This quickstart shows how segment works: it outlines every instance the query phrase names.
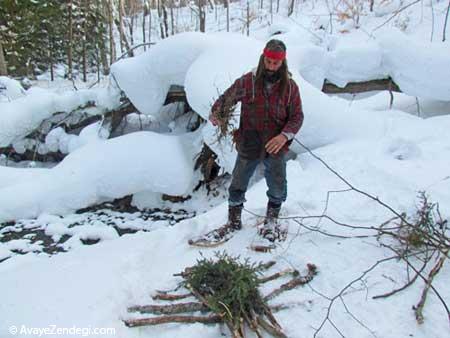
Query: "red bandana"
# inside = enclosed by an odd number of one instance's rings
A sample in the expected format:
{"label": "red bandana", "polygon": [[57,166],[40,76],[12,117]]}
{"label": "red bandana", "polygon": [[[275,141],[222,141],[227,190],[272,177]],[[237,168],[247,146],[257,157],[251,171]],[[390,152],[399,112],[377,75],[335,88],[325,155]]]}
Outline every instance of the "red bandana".
{"label": "red bandana", "polygon": [[273,51],[266,48],[265,47],[263,54],[265,56],[272,59],[279,60],[284,60],[286,56],[286,52],[282,51]]}

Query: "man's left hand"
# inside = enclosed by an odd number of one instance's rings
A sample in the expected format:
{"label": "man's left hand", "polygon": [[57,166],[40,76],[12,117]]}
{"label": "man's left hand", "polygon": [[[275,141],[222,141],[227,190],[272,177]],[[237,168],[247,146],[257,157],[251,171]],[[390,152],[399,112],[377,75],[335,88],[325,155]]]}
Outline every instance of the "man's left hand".
{"label": "man's left hand", "polygon": [[270,140],[269,140],[265,146],[266,151],[270,154],[276,154],[280,151],[287,141],[287,137],[283,134],[280,134],[278,135]]}

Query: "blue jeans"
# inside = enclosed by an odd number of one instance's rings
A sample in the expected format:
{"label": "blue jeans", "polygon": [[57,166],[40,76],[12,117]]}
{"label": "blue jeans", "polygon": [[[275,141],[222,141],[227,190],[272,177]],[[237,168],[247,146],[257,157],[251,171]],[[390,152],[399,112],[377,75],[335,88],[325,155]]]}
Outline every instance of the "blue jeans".
{"label": "blue jeans", "polygon": [[249,181],[256,169],[259,163],[262,161],[264,165],[264,174],[268,188],[266,195],[271,203],[276,205],[280,205],[286,200],[287,194],[286,165],[286,161],[285,154],[275,155],[268,155],[263,159],[247,159],[238,155],[232,175],[232,181],[229,190],[229,206],[236,206],[242,204],[246,201],[245,196],[248,186]]}

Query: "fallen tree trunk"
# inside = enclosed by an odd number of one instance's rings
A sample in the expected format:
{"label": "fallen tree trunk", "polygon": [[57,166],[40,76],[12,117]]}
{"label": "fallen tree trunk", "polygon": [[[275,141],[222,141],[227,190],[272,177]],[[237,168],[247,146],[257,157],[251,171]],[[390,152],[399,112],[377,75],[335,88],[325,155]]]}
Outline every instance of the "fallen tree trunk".
{"label": "fallen tree trunk", "polygon": [[358,82],[353,82],[347,83],[346,87],[340,87],[332,83],[325,79],[322,89],[322,92],[329,94],[341,94],[348,93],[353,94],[366,92],[373,91],[380,91],[387,90],[391,92],[402,92],[398,86],[390,77],[386,79],[372,80],[368,81]]}
{"label": "fallen tree trunk", "polygon": [[[82,106],[69,113],[56,113],[51,117],[43,121],[38,128],[26,136],[23,140],[31,140],[35,145],[32,149],[27,149],[23,152],[17,152],[12,145],[0,148],[0,155],[5,155],[10,160],[17,162],[23,161],[60,162],[67,155],[59,151],[55,152],[48,152],[44,154],[40,153],[37,149],[40,143],[45,143],[46,138],[50,131],[56,128],[63,128],[67,134],[78,134],[84,128],[91,124],[105,119],[109,125],[111,133],[117,128],[126,115],[136,112],[137,110],[132,103],[127,100],[118,108],[101,114],[92,115],[81,112],[85,109],[96,107],[94,103]],[[72,116],[77,114],[82,116]]]}

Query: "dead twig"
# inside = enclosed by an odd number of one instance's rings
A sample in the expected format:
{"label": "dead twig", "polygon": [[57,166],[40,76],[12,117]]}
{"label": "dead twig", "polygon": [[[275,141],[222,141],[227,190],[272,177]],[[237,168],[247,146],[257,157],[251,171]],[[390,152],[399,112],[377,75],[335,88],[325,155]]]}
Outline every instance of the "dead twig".
{"label": "dead twig", "polygon": [[134,327],[152,325],[157,325],[169,323],[193,323],[214,324],[222,322],[222,316],[215,314],[207,316],[163,316],[159,317],[149,318],[134,319],[124,320],[125,325],[128,327]]}
{"label": "dead twig", "polygon": [[313,264],[308,264],[308,272],[306,276],[303,276],[295,277],[290,281],[282,285],[277,289],[276,289],[264,297],[264,301],[268,301],[278,296],[282,293],[286,291],[290,290],[300,285],[303,285],[309,283],[314,277],[317,273],[317,267]]}
{"label": "dead twig", "polygon": [[189,302],[187,303],[180,303],[168,305],[151,305],[133,306],[128,308],[128,312],[152,313],[155,314],[163,314],[167,315],[174,314],[189,312],[201,311],[203,312],[207,310],[207,308],[204,304],[197,302]]}
{"label": "dead twig", "polygon": [[[429,274],[427,279],[426,280],[426,284],[423,290],[419,303],[415,306],[413,308],[415,313],[416,319],[419,324],[423,324],[424,321],[423,310],[429,290],[432,285],[432,282],[434,278],[440,270],[442,267],[444,262],[447,257],[447,255],[441,255],[441,256],[436,264],[432,269]],[[449,321],[450,321],[450,316],[447,308],[447,312]]]}
{"label": "dead twig", "polygon": [[152,299],[155,300],[162,300],[171,301],[184,299],[189,297],[193,297],[191,293],[183,294],[171,294],[159,292],[157,294],[152,296]]}
{"label": "dead twig", "polygon": [[293,269],[287,269],[282,271],[281,271],[269,276],[261,278],[259,280],[260,283],[265,283],[279,278],[283,276],[291,274],[295,277],[299,275],[299,273],[297,270]]}

